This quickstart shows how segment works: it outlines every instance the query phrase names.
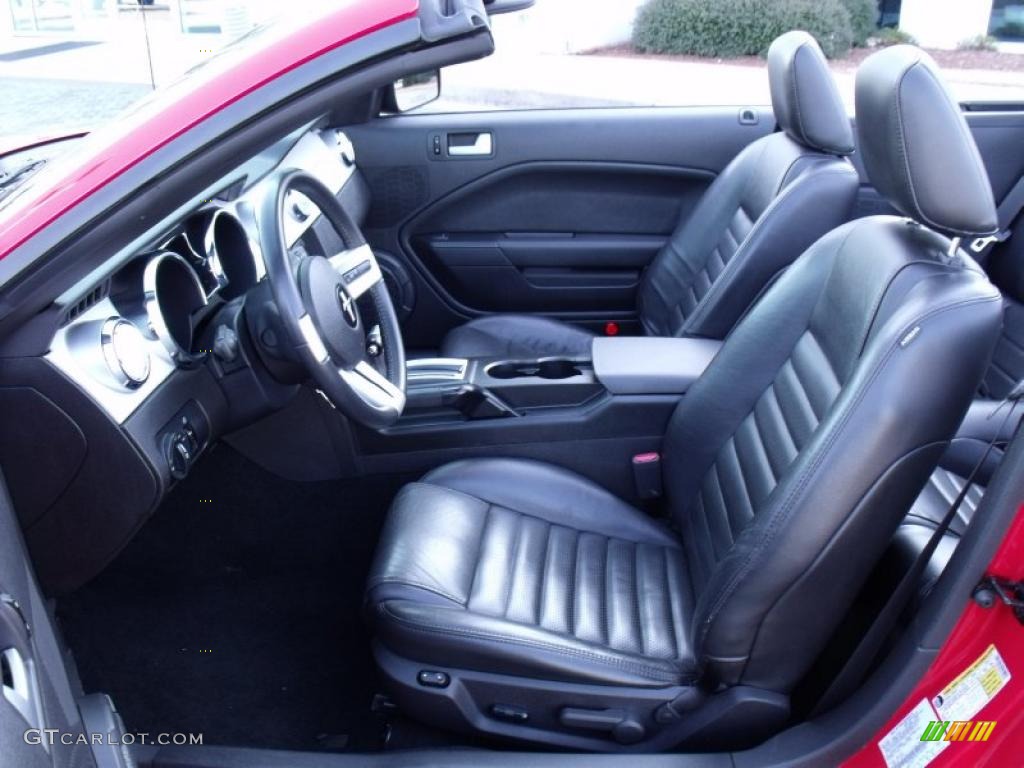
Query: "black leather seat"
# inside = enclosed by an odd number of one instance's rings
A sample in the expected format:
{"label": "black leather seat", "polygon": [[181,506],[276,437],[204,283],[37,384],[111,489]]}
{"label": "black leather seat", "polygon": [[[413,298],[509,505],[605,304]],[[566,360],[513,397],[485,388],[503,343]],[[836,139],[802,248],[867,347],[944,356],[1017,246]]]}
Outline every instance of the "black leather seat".
{"label": "black leather seat", "polygon": [[[607,685],[662,687],[694,679],[697,665],[688,636],[694,610],[685,557],[679,540],[668,529],[586,479],[550,465],[522,460],[483,459],[446,465],[404,489],[392,507],[381,553],[369,582],[369,601],[384,610],[389,620],[379,623],[381,641],[399,649],[416,632],[421,656],[448,661],[457,657],[470,667],[510,674]],[[502,652],[495,657],[495,643],[508,636]]]}
{"label": "black leather seat", "polygon": [[[859,183],[857,173],[846,158],[855,148],[850,122],[825,60],[815,40],[804,32],[791,32],[777,39],[767,55],[773,107],[781,131],[759,140],[744,150],[718,177],[645,272],[639,292],[638,309],[645,334],[657,336],[695,335],[723,339],[768,283],[814,241],[850,218]],[[441,355],[459,358],[490,357],[589,356],[593,334],[583,328],[537,316],[504,314],[481,317],[452,330],[442,342]]]}
{"label": "black leather seat", "polygon": [[666,748],[681,742],[737,744],[782,726],[788,714],[788,694],[813,663],[924,485],[968,408],[991,357],[1001,324],[1000,294],[949,237],[992,232],[997,222],[987,175],[962,117],[927,54],[906,46],[887,49],[866,60],[857,78],[857,106],[865,166],[877,189],[908,217],[870,217],[841,226],[807,250],[737,325],[702,378],[684,396],[669,423],[662,451],[669,526],[660,525],[582,478],[557,467],[518,460],[471,460],[443,467],[402,492],[387,520],[369,582],[368,607],[377,633],[376,658],[401,708],[436,723],[575,748]]}
{"label": "black leather seat", "polygon": [[957,434],[897,531],[880,567],[875,588],[887,592],[892,589],[925,549],[934,533],[940,526],[950,506],[959,495],[975,468],[986,454],[990,442],[995,438],[996,445],[975,475],[951,525],[940,541],[922,573],[918,591],[918,599],[925,596],[946,567],[977,509],[985,489],[1002,457],[1002,448],[1012,435],[1007,431],[1000,414],[992,415],[1000,405],[998,401],[978,398],[973,404]]}
{"label": "black leather seat", "polygon": [[[1002,449],[1011,436],[1008,432],[999,433],[1005,411],[992,415],[1014,386],[1024,379],[1024,239],[1018,235],[994,253],[988,268],[992,281],[1003,293],[1004,315],[1003,330],[990,366],[984,377],[980,396],[975,400],[954,441],[895,536],[884,566],[888,579],[894,582],[905,572],[924,549],[966,481],[995,438],[995,445],[986,462],[978,472],[950,530],[945,534],[922,575],[920,593],[925,594],[948,564],[979,503],[983,493],[1002,457]],[[1006,428],[1015,426],[1013,421]]]}

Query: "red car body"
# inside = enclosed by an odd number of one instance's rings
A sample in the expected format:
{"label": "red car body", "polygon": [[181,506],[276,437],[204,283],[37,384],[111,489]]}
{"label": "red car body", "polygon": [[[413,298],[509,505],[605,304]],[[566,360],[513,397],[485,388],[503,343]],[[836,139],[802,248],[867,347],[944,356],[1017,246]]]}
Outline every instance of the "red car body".
{"label": "red car body", "polygon": [[[873,768],[886,765],[878,744],[922,699],[931,700],[962,673],[991,646],[995,645],[1011,673],[1011,681],[975,718],[996,723],[989,740],[985,742],[953,742],[930,764],[930,768],[951,768],[955,766],[987,766],[997,768],[1024,765],[1024,685],[1018,676],[1024,674],[1024,627],[1008,606],[999,603],[988,610],[970,602],[932,665],[911,694],[865,747],[844,764],[850,768]],[[1021,507],[987,574],[1011,581],[1024,580],[1024,507]]]}
{"label": "red car body", "polygon": [[[193,75],[159,91],[121,119],[82,139],[71,151],[49,162],[0,213],[0,258],[6,256],[71,209],[89,204],[90,196],[161,147],[244,96],[310,60],[368,34],[418,15],[419,0],[365,0],[327,13],[315,21],[277,28],[261,38],[259,47],[241,46],[226,52]],[[998,723],[989,741],[953,743],[930,765],[937,766],[979,765],[1002,766],[1024,765],[1024,683],[1017,676],[1024,676],[1024,628],[1007,606],[999,604],[987,610],[970,603],[925,677],[872,740],[845,764],[859,768],[885,765],[878,743],[921,699],[934,697],[994,643],[1011,671],[1011,682],[977,717]],[[1024,510],[1022,506],[988,573],[1013,581],[1024,580]]]}

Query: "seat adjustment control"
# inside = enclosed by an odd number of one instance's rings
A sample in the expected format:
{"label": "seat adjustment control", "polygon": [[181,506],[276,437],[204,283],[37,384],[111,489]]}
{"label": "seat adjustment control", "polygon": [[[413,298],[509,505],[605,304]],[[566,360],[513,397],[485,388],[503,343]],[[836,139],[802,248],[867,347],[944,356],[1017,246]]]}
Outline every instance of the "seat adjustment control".
{"label": "seat adjustment control", "polygon": [[609,733],[619,744],[634,744],[642,740],[647,735],[643,725],[625,711],[616,709],[596,710],[567,707],[560,711],[560,721],[562,725],[567,727]]}
{"label": "seat adjustment control", "polygon": [[516,706],[504,704],[493,704],[491,708],[491,714],[494,718],[517,724],[522,724],[527,722],[529,718],[528,712],[523,708]]}
{"label": "seat adjustment control", "polygon": [[436,688],[446,688],[450,683],[450,678],[448,674],[442,671],[430,670],[421,670],[417,676],[417,682],[422,686]]}

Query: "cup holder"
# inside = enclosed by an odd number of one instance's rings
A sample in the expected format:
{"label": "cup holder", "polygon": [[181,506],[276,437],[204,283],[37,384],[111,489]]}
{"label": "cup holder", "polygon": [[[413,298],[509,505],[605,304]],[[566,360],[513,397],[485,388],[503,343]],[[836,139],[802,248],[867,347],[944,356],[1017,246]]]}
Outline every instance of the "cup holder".
{"label": "cup holder", "polygon": [[531,377],[552,380],[568,379],[582,374],[578,364],[572,361],[563,359],[552,359],[539,361],[509,362],[494,363],[486,369],[487,374],[493,378],[506,380]]}

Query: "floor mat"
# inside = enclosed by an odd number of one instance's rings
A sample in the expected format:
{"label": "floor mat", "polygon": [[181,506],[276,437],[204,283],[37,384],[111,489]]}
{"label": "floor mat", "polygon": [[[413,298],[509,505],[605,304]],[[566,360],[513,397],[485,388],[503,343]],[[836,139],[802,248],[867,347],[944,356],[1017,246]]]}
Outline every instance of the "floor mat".
{"label": "floor mat", "polygon": [[[203,733],[206,744],[306,749],[374,750],[383,747],[384,719],[370,711],[371,698],[379,689],[361,611],[363,587],[386,508],[407,477],[368,478],[347,482],[297,483],[273,476],[222,444],[201,460],[190,477],[178,486],[118,558],[95,580],[59,604],[58,613],[86,690],[111,693],[130,731]],[[446,738],[414,728],[412,741],[443,742]]]}

